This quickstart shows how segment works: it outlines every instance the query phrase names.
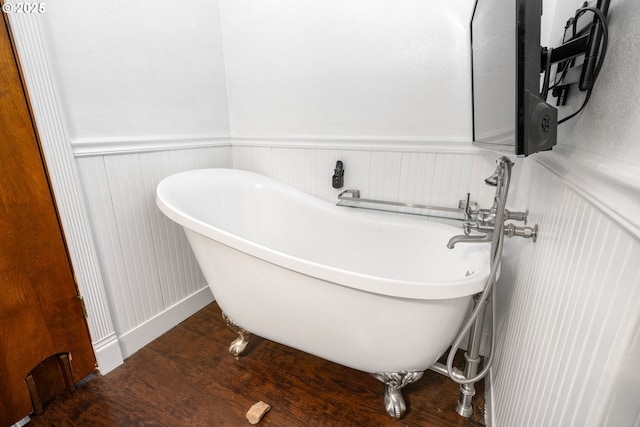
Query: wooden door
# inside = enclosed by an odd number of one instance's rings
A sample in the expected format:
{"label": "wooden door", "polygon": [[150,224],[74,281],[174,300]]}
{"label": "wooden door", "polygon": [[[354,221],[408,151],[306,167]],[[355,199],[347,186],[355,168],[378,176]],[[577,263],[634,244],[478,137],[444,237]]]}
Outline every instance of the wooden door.
{"label": "wooden door", "polygon": [[10,40],[6,16],[0,27],[0,426],[9,425],[32,413],[32,403],[24,378],[46,359],[57,354],[69,353],[74,383],[94,372],[96,364],[86,322],[80,302],[58,217],[19,71]]}

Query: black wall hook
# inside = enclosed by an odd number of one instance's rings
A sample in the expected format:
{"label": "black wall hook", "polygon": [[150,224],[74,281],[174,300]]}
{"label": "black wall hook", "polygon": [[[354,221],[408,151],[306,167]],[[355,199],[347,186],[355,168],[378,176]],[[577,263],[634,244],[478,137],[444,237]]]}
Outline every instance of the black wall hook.
{"label": "black wall hook", "polygon": [[339,160],[336,162],[336,166],[334,170],[334,174],[332,178],[332,184],[333,188],[342,188],[344,185],[344,173],[343,162]]}

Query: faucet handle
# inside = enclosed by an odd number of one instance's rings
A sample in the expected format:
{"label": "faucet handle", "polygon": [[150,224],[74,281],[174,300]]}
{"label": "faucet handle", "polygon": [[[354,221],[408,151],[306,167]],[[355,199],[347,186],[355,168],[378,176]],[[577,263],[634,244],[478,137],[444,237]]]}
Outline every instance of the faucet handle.
{"label": "faucet handle", "polygon": [[478,206],[477,202],[471,201],[470,198],[470,193],[466,193],[465,199],[459,200],[458,205],[458,209],[460,209],[464,215],[464,220],[466,221],[475,220],[475,216],[478,211]]}

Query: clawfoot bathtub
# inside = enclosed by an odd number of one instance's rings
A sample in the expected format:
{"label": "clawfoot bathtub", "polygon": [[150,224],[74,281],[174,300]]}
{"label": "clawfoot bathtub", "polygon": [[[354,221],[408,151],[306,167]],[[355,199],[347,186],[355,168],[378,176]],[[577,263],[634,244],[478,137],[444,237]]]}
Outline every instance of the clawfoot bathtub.
{"label": "clawfoot bathtub", "polygon": [[199,264],[228,323],[240,335],[229,350],[238,357],[251,333],[373,375],[385,384],[385,408],[390,415],[400,419],[406,409],[400,390],[407,384],[418,379],[447,349],[461,325],[474,294],[481,291],[489,274],[489,250],[481,245],[459,245],[454,251],[446,248],[449,238],[458,232],[457,228],[416,217],[363,211],[339,207],[269,178],[249,172],[225,169],[205,169],[180,173],[164,179],[157,188],[157,203],[162,212],[184,228]]}

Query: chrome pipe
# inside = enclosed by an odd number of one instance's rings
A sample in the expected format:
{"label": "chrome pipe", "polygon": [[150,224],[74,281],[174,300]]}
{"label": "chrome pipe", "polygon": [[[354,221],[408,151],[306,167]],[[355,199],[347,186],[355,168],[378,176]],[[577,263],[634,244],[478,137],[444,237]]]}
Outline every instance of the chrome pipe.
{"label": "chrome pipe", "polygon": [[[431,366],[428,369],[433,371],[437,373],[450,378],[446,365],[446,364],[440,362],[436,362]],[[463,372],[457,368],[453,369],[455,375],[462,376]]]}
{"label": "chrome pipe", "polygon": [[[486,306],[488,299],[481,301],[480,294],[474,295],[474,309],[480,304],[486,305],[479,312],[469,332],[468,350],[465,354],[465,362],[464,378],[474,378],[477,374],[480,361],[480,347],[486,310]],[[473,414],[472,401],[475,391],[475,382],[460,384],[460,397],[456,408],[456,412],[463,417],[469,417]]]}
{"label": "chrome pipe", "polygon": [[[460,385],[461,396],[455,411],[461,415],[467,417],[474,413],[471,405],[475,390],[474,383],[480,380],[487,374],[493,358],[490,356],[482,370],[478,374],[479,358],[479,351],[486,308],[486,302],[494,288],[496,277],[500,264],[505,234],[504,223],[507,218],[504,211],[509,187],[512,163],[504,157],[499,160],[495,175],[496,194],[494,200],[494,205],[490,211],[478,212],[478,218],[477,229],[487,232],[487,235],[491,235],[491,254],[490,259],[491,271],[484,290],[474,297],[475,305],[472,313],[454,341],[451,352],[447,358],[447,370],[451,378]],[[453,356],[459,347],[466,332],[469,332],[469,350],[465,355],[466,362],[464,375],[457,375],[453,370]],[[465,224],[465,234],[470,233],[472,224]],[[491,338],[491,353],[494,349],[495,331]]]}
{"label": "chrome pipe", "polygon": [[428,369],[433,371],[444,376],[449,377],[449,375],[445,364],[438,362],[436,362],[430,367]]}
{"label": "chrome pipe", "polygon": [[[477,203],[469,200],[470,195],[468,193],[465,199],[459,200],[458,207],[447,207],[410,203],[389,201],[364,198],[360,197],[360,190],[349,189],[343,191],[338,194],[338,199],[337,206],[386,211],[401,213],[460,220],[474,220],[477,209]],[[397,210],[385,209],[383,207],[391,207],[422,210],[427,211],[433,211],[457,214],[462,217],[456,219],[456,217],[414,212],[405,212]],[[373,207],[365,205],[375,205]]]}
{"label": "chrome pipe", "polygon": [[[338,194],[338,199],[359,199],[360,197],[360,191],[358,190],[352,189],[348,189],[343,191]],[[344,196],[346,194],[350,194],[352,196],[348,198]]]}

